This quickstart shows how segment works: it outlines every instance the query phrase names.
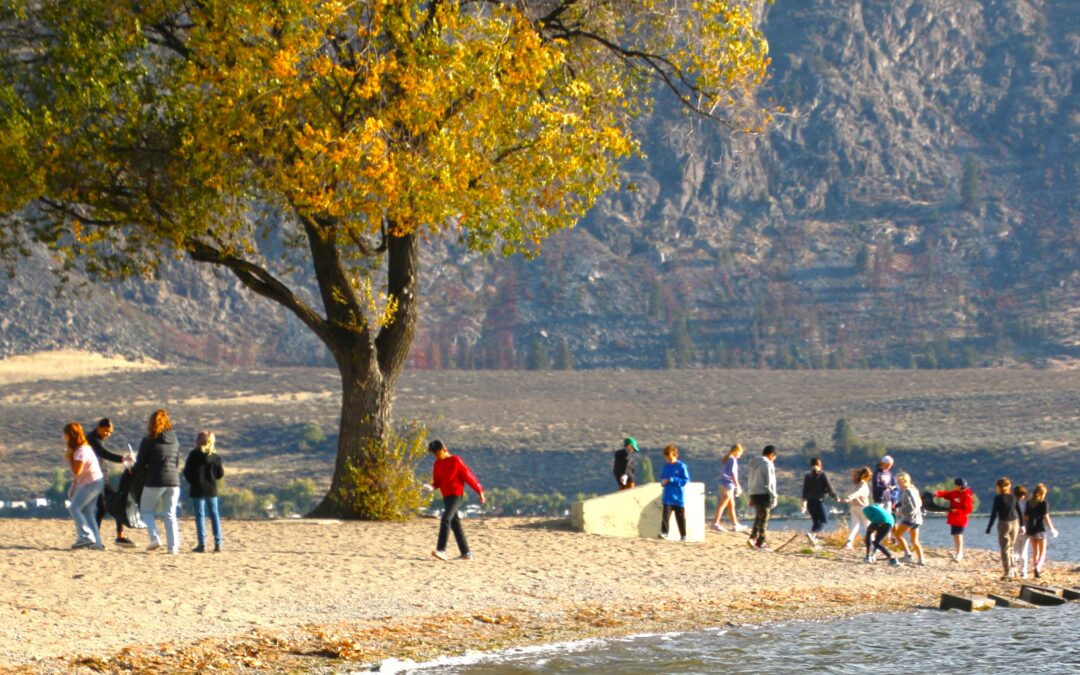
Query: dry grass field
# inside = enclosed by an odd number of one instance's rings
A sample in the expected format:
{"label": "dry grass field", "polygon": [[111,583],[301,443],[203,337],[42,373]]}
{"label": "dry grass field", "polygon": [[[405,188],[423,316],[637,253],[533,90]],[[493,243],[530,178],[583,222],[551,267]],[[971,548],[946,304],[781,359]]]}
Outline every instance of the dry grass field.
{"label": "dry grass field", "polygon": [[[771,441],[789,458],[808,438],[827,448],[837,418],[846,418],[860,437],[884,442],[890,447],[967,457],[975,451],[1039,457],[1047,470],[1060,461],[1072,462],[1080,443],[1080,371],[998,369],[949,371],[788,371],[718,370],[536,372],[450,371],[408,373],[401,382],[395,407],[395,419],[419,421],[463,454],[476,458],[488,486],[537,485],[538,476],[569,494],[606,484],[610,455],[624,435],[634,435],[644,448],[655,449],[673,441],[687,457],[716,459],[721,448],[736,440],[753,449]],[[62,462],[61,427],[71,419],[88,423],[104,415],[114,419],[116,445],[137,444],[150,411],[167,407],[184,444],[191,443],[200,428],[214,429],[229,469],[229,484],[258,490],[300,476],[328,483],[333,455],[332,442],[301,444],[308,424],[336,434],[340,395],[337,371],[325,369],[238,370],[234,369],[85,366],[86,375],[32,360],[0,372],[0,499],[25,498],[42,492]]]}

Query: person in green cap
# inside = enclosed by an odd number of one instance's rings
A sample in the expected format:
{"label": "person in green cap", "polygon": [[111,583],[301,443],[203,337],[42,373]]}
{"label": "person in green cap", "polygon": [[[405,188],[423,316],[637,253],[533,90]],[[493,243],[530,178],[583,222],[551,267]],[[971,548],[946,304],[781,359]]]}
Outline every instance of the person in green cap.
{"label": "person in green cap", "polygon": [[615,451],[613,473],[619,490],[629,489],[635,487],[635,482],[633,453],[640,451],[636,441],[633,437],[629,437],[623,440],[623,448],[619,450]]}

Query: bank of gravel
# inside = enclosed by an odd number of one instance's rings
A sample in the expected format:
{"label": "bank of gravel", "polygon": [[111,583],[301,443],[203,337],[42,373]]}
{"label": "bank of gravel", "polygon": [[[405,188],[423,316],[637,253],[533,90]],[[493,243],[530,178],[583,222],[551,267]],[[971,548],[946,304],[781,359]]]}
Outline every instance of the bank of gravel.
{"label": "bank of gravel", "polygon": [[[700,544],[600,537],[571,531],[565,522],[540,519],[476,519],[465,522],[477,559],[443,563],[430,557],[436,521],[419,519],[403,523],[349,523],[306,521],[227,521],[225,553],[168,555],[113,547],[104,552],[68,550],[71,524],[57,520],[2,520],[0,528],[0,664],[5,672],[168,672],[205,670],[325,672],[368,668],[388,658],[421,661],[473,651],[647,632],[693,630],[728,624],[798,619],[823,620],[863,613],[936,606],[940,592],[1016,594],[1018,584],[1002,582],[994,553],[972,550],[962,563],[952,562],[943,551],[931,551],[928,567],[864,565],[858,553],[828,546],[813,552],[798,538],[777,553],[749,550],[742,536],[712,533]],[[1080,574],[1069,565],[1053,565],[1046,581],[1064,585],[1080,585]],[[194,535],[191,521],[182,522],[186,551]],[[776,531],[772,540],[779,546],[794,535]]]}

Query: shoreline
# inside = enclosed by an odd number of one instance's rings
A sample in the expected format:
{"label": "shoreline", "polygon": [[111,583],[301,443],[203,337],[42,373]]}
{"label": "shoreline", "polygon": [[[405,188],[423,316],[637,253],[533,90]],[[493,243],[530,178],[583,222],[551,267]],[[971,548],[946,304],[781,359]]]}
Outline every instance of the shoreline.
{"label": "shoreline", "polygon": [[[0,672],[171,672],[215,669],[308,672],[336,672],[369,668],[394,659],[422,663],[445,657],[590,639],[704,630],[734,625],[806,620],[823,621],[865,614],[936,608],[940,592],[1016,595],[1019,583],[1000,582],[996,552],[971,548],[963,563],[950,562],[941,549],[928,550],[928,567],[864,565],[860,553],[827,546],[814,552],[800,540],[778,552],[752,551],[741,535],[711,533],[702,544],[598,537],[569,530],[563,521],[535,518],[470,519],[464,524],[477,559],[469,562],[440,562],[430,557],[437,522],[421,518],[399,523],[225,521],[225,553],[166,555],[111,547],[105,551],[70,551],[70,522],[0,519],[0,626]],[[1043,584],[1080,585],[1077,563],[1049,563]],[[191,522],[181,522],[182,551],[194,542]],[[774,546],[789,541],[794,531],[770,530]],[[134,532],[136,542],[145,542],[145,532]]]}

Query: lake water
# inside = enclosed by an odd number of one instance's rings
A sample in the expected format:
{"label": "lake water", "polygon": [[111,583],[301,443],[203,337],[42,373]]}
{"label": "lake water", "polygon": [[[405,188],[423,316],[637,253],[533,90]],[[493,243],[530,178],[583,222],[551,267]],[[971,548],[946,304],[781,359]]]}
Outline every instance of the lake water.
{"label": "lake water", "polygon": [[[931,610],[872,615],[827,622],[800,621],[665,635],[648,635],[606,640],[591,640],[458,658],[423,665],[383,664],[387,671],[472,675],[581,674],[643,675],[657,673],[711,674],[716,673],[772,674],[916,672],[1005,673],[1080,673],[1080,602],[1061,607],[1032,610],[998,610],[972,614]],[[1080,517],[1060,517],[1053,520],[1061,534],[1049,544],[1049,559],[1080,562]],[[925,527],[924,542],[936,546],[952,546],[944,519],[932,519]],[[996,548],[996,537],[984,535],[986,519],[978,519],[968,528],[967,545]]]}

